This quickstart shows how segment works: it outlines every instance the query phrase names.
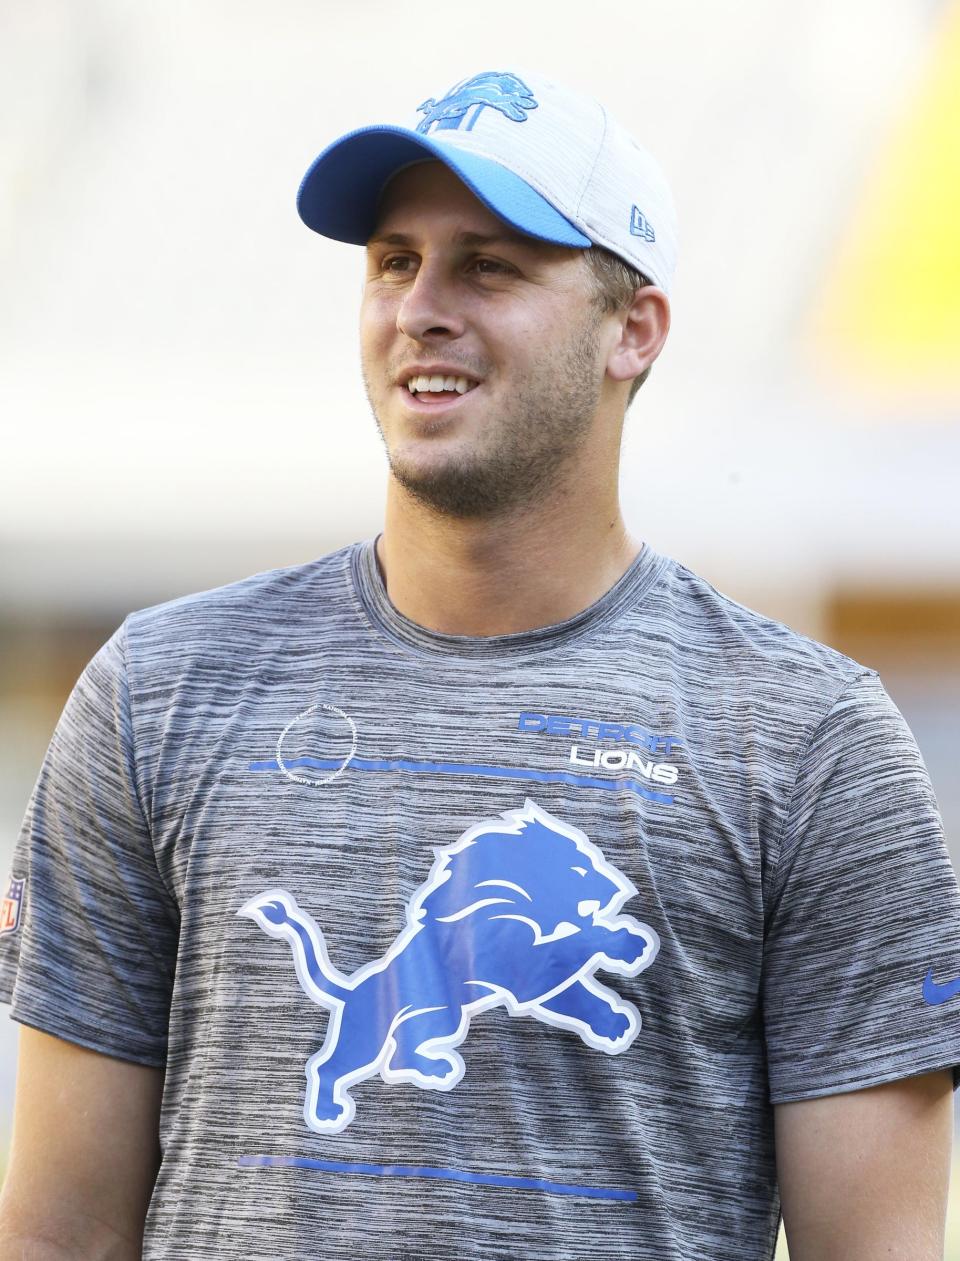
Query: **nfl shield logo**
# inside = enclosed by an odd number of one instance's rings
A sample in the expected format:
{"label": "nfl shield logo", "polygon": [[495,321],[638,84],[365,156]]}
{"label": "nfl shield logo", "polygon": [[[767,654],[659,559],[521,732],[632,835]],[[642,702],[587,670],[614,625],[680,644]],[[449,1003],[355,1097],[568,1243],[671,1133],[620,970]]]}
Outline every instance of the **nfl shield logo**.
{"label": "nfl shield logo", "polygon": [[6,895],[0,905],[0,936],[12,933],[18,929],[26,878],[18,879],[11,877]]}

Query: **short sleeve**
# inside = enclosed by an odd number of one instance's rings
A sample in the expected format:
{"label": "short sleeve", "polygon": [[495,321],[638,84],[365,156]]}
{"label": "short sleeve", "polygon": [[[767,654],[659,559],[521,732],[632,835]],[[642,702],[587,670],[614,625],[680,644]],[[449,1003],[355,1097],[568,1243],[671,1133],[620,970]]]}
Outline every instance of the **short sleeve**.
{"label": "short sleeve", "polygon": [[812,737],[800,762],[783,836],[764,948],[763,1007],[771,1102],[776,1103],[852,1090],[960,1064],[960,900],[931,784],[913,735],[875,675],[867,672],[850,682]]}
{"label": "short sleeve", "polygon": [[15,850],[0,940],[0,999],[10,1003],[13,1018],[67,1040],[125,1059],[157,1067],[164,1064],[179,920],[176,905],[160,877],[138,793],[133,726],[125,660],[125,638],[121,628],[91,661],[71,694],[49,746]]}

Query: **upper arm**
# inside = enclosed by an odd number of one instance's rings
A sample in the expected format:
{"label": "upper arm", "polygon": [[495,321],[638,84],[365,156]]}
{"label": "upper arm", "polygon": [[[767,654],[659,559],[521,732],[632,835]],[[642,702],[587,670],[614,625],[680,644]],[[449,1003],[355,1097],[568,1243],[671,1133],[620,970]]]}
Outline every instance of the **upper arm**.
{"label": "upper arm", "polygon": [[952,1143],[952,1074],[937,1072],[857,1091],[778,1105],[775,1110],[777,1164],[784,1222],[792,1261],[932,1261],[941,1261]]}
{"label": "upper arm", "polygon": [[22,1251],[22,1241],[41,1238],[52,1245],[49,1255],[97,1257],[107,1261],[140,1261],[144,1220],[159,1162],[158,1125],[163,1071],[115,1059],[26,1027],[21,1030],[12,1149],[0,1207],[0,1261],[36,1255]]}
{"label": "upper arm", "polygon": [[960,1062],[960,998],[937,1004],[924,1001],[924,977],[931,968],[938,980],[960,976],[960,898],[930,780],[911,731],[874,676],[852,681],[816,730],[800,760],[768,901],[763,950],[762,1003],[771,1100],[773,1104],[858,1090],[906,1076],[940,1070]]}

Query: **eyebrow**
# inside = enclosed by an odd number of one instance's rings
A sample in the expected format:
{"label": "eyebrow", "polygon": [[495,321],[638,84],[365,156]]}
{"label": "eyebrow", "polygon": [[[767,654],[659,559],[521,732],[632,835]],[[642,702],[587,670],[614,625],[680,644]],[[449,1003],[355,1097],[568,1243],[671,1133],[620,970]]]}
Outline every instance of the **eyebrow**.
{"label": "eyebrow", "polygon": [[[466,232],[458,233],[454,240],[457,245],[470,248],[481,248],[494,244],[510,244],[530,248],[534,239],[505,229],[501,232],[487,234],[474,232]],[[367,246],[380,244],[411,248],[415,243],[414,238],[404,233],[395,232],[387,234],[375,234],[368,239]]]}

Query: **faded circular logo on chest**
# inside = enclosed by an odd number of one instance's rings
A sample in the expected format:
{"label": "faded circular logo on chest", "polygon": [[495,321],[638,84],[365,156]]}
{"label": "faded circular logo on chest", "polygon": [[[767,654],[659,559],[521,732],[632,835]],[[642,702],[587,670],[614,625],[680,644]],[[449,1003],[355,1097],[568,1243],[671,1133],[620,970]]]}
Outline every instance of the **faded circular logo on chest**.
{"label": "faded circular logo on chest", "polygon": [[343,709],[331,704],[317,703],[298,714],[281,732],[277,741],[276,756],[279,768],[290,781],[309,786],[322,786],[335,780],[346,770],[357,751],[358,738],[356,725],[353,720]]}

